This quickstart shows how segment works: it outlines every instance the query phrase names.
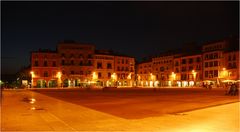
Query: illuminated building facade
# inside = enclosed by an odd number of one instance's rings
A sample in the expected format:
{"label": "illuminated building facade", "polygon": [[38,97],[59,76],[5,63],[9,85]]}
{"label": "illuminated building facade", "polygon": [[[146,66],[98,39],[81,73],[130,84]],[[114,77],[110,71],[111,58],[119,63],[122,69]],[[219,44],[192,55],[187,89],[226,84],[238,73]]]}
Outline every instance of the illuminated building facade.
{"label": "illuminated building facade", "polygon": [[[57,51],[41,50],[32,52],[31,57],[31,67],[32,83],[32,87],[37,87],[41,88],[46,87],[77,87],[100,86],[132,86],[134,81],[135,71],[134,67],[135,63],[135,58],[117,54],[112,52],[95,50],[95,46],[88,44],[81,44],[76,42],[70,41],[65,41],[58,44]],[[120,59],[121,63],[118,63]],[[121,67],[121,70],[118,68]]]}
{"label": "illuminated building facade", "polygon": [[38,52],[32,52],[31,61],[32,62],[31,65],[32,69],[31,74],[30,72],[32,78],[31,83],[31,87],[53,87],[60,86],[59,73],[60,70],[59,57],[57,53],[52,51],[46,50],[42,50]]}
{"label": "illuminated building facade", "polygon": [[104,86],[114,86],[115,84],[115,80],[112,80],[114,79],[110,77],[114,74],[114,57],[113,55],[103,54],[95,54],[94,57],[95,62],[94,63],[94,70],[95,68],[93,75],[94,80],[98,81],[97,82],[97,85]]}
{"label": "illuminated building facade", "polygon": [[135,82],[135,58],[123,55],[115,55],[114,58],[114,68],[117,78],[117,86],[133,86]]}
{"label": "illuminated building facade", "polygon": [[174,73],[176,77],[174,84],[175,86],[182,87],[192,86],[199,85],[202,79],[202,55],[200,54],[194,54],[190,55],[185,55],[178,57],[174,58]]}
{"label": "illuminated building facade", "polygon": [[220,78],[222,82],[232,82],[236,80],[240,80],[240,76],[239,75],[240,71],[239,64],[239,50],[237,49],[233,50],[225,51],[224,54],[224,65],[223,69],[220,70],[219,77]]}
{"label": "illuminated building facade", "polygon": [[[201,47],[197,46],[193,46],[189,45],[181,50],[174,52],[170,54],[169,52],[163,53],[157,56],[153,57],[146,62],[142,62],[137,65],[137,72],[139,83],[138,81],[138,86],[145,86],[149,87],[154,86],[154,87],[163,86],[191,87],[196,86],[201,86],[203,83],[208,84],[212,84],[215,86],[220,86],[226,82],[233,82],[240,81],[239,76],[239,39],[233,38],[229,38],[221,40],[212,42],[205,43]],[[155,79],[152,86],[149,84],[150,73]]]}
{"label": "illuminated building facade", "polygon": [[137,65],[137,86],[144,86],[144,87],[148,86],[152,87],[154,86],[154,82],[156,79],[152,72],[153,72],[152,68],[152,64],[153,64],[151,60],[146,61],[142,62]]}
{"label": "illuminated building facade", "polygon": [[156,81],[154,86],[173,86],[176,79],[174,71],[174,64],[173,66],[174,61],[173,61],[176,56],[179,54],[171,52],[165,52],[167,53],[163,53],[157,56],[152,58],[153,66],[152,64],[153,75],[156,76]]}

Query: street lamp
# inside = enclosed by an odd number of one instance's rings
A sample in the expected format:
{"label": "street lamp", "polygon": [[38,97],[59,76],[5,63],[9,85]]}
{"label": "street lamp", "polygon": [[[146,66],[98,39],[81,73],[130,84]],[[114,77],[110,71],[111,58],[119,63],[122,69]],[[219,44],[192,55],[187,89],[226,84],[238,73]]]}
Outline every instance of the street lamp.
{"label": "street lamp", "polygon": [[116,73],[114,73],[111,75],[111,80],[112,78],[114,84],[115,86],[115,81],[117,81],[117,77]]}
{"label": "street lamp", "polygon": [[196,70],[192,70],[193,77],[194,83],[195,86],[195,81],[197,72],[194,71]]}
{"label": "street lamp", "polygon": [[60,85],[59,86],[61,85],[61,76],[62,76],[61,72],[57,72],[57,77]]}
{"label": "street lamp", "polygon": [[35,76],[34,72],[32,71],[30,72],[31,76],[31,88],[33,88],[33,79]]}

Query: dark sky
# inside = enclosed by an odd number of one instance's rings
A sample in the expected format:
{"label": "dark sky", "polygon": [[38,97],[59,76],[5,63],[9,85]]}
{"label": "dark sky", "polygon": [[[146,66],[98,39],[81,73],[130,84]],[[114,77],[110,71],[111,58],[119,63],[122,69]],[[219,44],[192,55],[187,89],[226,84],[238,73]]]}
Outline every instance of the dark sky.
{"label": "dark sky", "polygon": [[1,2],[1,70],[2,74],[10,73],[14,73],[23,66],[27,66],[30,62],[30,51],[41,49],[50,49],[55,50],[58,42],[66,39],[74,40],[85,43],[91,43],[95,45],[97,49],[109,49],[133,56],[139,60],[144,56],[180,47],[185,43],[194,42],[200,43],[223,38],[232,35],[239,36],[239,2]]}

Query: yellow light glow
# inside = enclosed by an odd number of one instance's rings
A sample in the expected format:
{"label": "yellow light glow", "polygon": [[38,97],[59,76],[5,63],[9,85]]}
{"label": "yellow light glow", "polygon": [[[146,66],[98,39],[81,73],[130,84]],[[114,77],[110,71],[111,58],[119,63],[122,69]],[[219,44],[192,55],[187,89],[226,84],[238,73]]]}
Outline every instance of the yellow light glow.
{"label": "yellow light glow", "polygon": [[116,72],[115,74],[114,72],[111,76],[111,77],[115,82],[117,79]]}
{"label": "yellow light glow", "polygon": [[93,80],[97,80],[98,78],[97,74],[95,73],[97,72],[93,72],[92,80],[93,78]]}
{"label": "yellow light glow", "polygon": [[130,73],[127,78],[127,79],[131,79],[131,73]]}
{"label": "yellow light glow", "polygon": [[61,72],[58,72],[57,75],[58,78],[60,79],[62,75]]}
{"label": "yellow light glow", "polygon": [[176,79],[176,75],[173,71],[172,73],[172,80],[175,80]]}

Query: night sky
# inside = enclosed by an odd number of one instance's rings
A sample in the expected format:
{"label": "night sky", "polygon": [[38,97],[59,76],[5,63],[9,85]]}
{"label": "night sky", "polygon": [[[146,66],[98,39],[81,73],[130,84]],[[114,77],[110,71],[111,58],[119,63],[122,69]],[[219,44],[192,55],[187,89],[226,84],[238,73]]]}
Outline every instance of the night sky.
{"label": "night sky", "polygon": [[75,40],[84,43],[90,43],[95,45],[97,49],[111,49],[135,57],[139,60],[145,56],[172,49],[181,47],[184,43],[195,42],[200,44],[204,42],[221,39],[232,35],[239,36],[239,2],[1,2],[1,74],[11,74],[16,72],[22,67],[30,64],[30,52],[40,49],[50,49],[55,50],[58,42],[64,40]]}

